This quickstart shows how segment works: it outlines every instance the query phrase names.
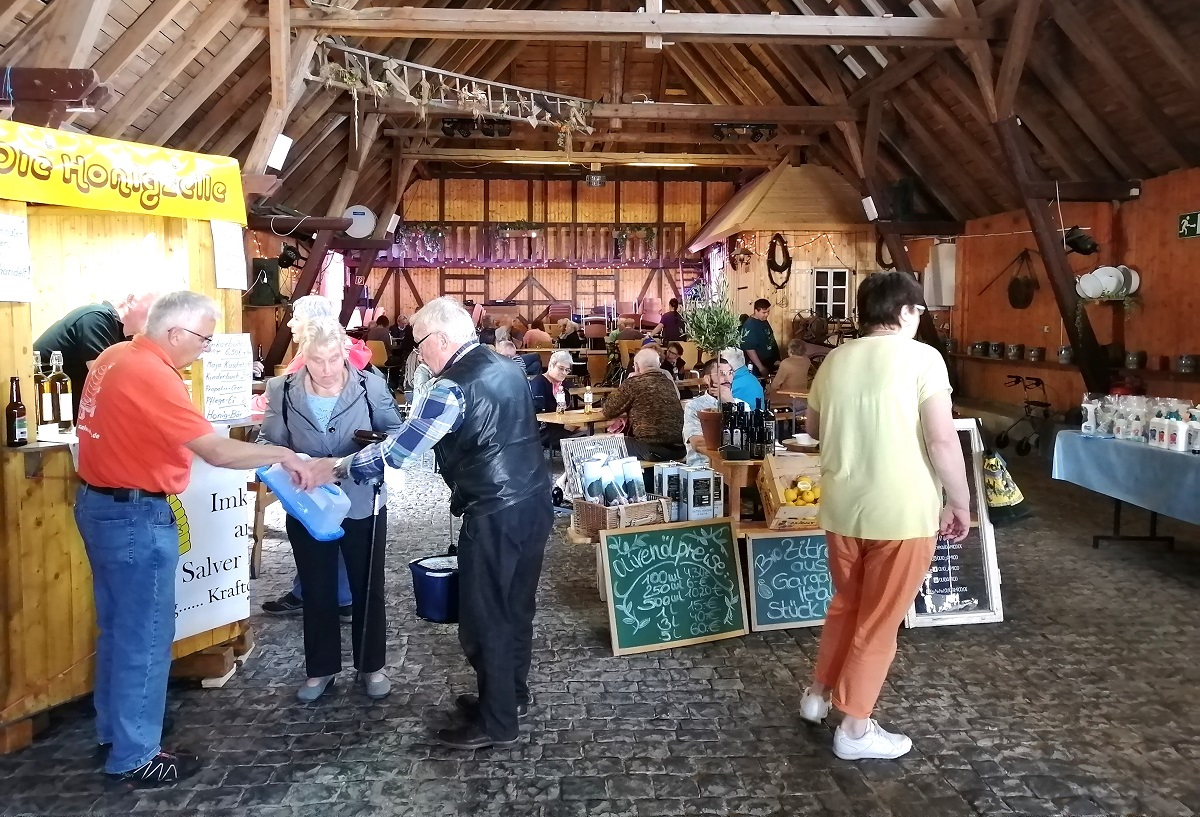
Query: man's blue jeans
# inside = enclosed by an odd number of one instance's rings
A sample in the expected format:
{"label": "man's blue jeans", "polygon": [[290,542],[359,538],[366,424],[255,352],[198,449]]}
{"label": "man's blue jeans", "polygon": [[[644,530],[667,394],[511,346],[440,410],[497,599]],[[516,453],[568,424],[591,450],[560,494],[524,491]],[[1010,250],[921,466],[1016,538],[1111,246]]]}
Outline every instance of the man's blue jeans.
{"label": "man's blue jeans", "polygon": [[175,584],[179,550],[179,539],[174,516],[165,498],[145,498],[124,502],[81,486],[76,497],[75,516],[91,567],[98,629],[94,699],[98,743],[113,745],[104,770],[112,775],[137,769],[159,753],[175,624]]}
{"label": "man's blue jeans", "polygon": [[[353,601],[344,560],[339,549],[337,563],[338,567],[337,588],[339,607],[351,606]],[[291,593],[297,598],[303,600],[303,592],[298,572],[293,581]]]}

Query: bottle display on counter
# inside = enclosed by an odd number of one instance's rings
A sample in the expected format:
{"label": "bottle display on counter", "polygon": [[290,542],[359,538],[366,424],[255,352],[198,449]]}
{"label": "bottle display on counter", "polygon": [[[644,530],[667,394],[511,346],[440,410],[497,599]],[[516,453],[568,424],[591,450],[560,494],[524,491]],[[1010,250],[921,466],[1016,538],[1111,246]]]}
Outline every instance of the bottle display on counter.
{"label": "bottle display on counter", "polygon": [[63,370],[63,357],[61,351],[55,351],[51,353],[52,371],[48,377],[53,413],[53,422],[57,424],[61,430],[68,430],[73,424],[74,413],[70,380]]}
{"label": "bottle display on counter", "polygon": [[36,424],[39,428],[53,421],[53,410],[48,380],[44,372],[40,352],[35,351],[33,355],[34,373],[34,383],[35,391],[34,396]]}
{"label": "bottle display on counter", "polygon": [[6,430],[5,441],[7,446],[12,447],[25,446],[28,442],[27,412],[21,398],[19,377],[13,376],[10,380],[10,399],[6,409]]}

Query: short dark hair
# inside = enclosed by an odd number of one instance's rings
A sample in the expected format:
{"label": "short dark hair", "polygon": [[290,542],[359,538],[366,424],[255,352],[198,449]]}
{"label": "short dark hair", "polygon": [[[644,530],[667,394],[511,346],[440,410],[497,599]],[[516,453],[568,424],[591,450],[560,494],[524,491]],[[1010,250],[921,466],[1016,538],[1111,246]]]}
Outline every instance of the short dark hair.
{"label": "short dark hair", "polygon": [[545,326],[543,321],[539,319],[535,319],[530,326],[530,327],[534,329],[543,331],[545,330]]}
{"label": "short dark hair", "polygon": [[739,326],[743,325],[750,317],[747,313],[741,313],[738,318]]}
{"label": "short dark hair", "polygon": [[672,311],[676,309],[680,306],[678,299],[672,297],[669,301],[669,306]]}
{"label": "short dark hair", "polygon": [[912,274],[900,271],[874,272],[864,278],[857,289],[857,307],[860,329],[873,329],[899,326],[901,310],[906,306],[924,306],[924,293],[921,285]]}
{"label": "short dark hair", "polygon": [[711,375],[715,368],[722,362],[719,356],[710,359],[703,364],[700,371],[701,376],[707,376]]}
{"label": "short dark hair", "polygon": [[753,307],[755,311],[771,308],[772,304],[769,300],[764,298],[760,298],[755,301]]}
{"label": "short dark hair", "polygon": [[388,326],[390,322],[388,317],[385,315],[381,315],[376,319],[376,324],[382,326]]}
{"label": "short dark hair", "polygon": [[667,344],[667,348],[677,352],[681,357],[684,353],[684,349],[679,342],[672,341]]}

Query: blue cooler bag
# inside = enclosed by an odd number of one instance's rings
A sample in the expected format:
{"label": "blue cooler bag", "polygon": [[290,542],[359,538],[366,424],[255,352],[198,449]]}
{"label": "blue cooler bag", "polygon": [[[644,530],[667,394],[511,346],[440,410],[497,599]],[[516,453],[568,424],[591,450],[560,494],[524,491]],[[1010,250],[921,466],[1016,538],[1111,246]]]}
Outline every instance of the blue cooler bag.
{"label": "blue cooler bag", "polygon": [[436,623],[457,623],[459,603],[459,573],[456,555],[437,555],[421,558],[410,562],[417,613],[420,618]]}

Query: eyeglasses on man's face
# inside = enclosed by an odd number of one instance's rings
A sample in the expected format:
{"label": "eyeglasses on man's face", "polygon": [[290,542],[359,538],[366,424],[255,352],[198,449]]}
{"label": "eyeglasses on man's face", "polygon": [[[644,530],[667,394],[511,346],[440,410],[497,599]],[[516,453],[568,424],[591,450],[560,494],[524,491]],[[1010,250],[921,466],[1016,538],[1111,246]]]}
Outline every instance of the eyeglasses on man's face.
{"label": "eyeglasses on man's face", "polygon": [[201,340],[202,346],[206,349],[210,347],[214,337],[211,335],[206,336],[189,329],[182,327],[176,327],[176,328],[188,333]]}

